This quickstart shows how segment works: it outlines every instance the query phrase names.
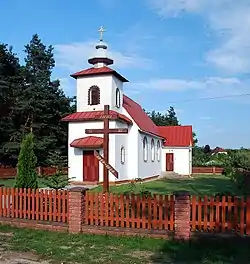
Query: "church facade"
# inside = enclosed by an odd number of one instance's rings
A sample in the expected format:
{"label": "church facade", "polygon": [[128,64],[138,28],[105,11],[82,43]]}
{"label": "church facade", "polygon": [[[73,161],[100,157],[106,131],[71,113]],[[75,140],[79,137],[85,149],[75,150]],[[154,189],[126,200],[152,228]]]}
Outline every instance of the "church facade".
{"label": "church facade", "polygon": [[[103,134],[87,134],[85,129],[103,129],[103,121],[101,117],[104,113],[104,105],[109,105],[111,119],[109,122],[109,128],[124,128],[128,129],[128,133],[124,134],[109,134],[109,164],[115,168],[118,172],[118,180],[113,174],[109,173],[109,182],[132,180],[138,178],[146,178],[160,175],[163,169],[163,159],[166,161],[164,149],[164,145],[167,141],[166,136],[152,121],[147,115],[140,105],[124,94],[123,84],[129,81],[109,66],[113,64],[113,59],[108,58],[107,53],[107,45],[103,42],[102,37],[96,47],[96,55],[88,60],[92,67],[72,74],[71,76],[76,79],[77,91],[77,112],[63,118],[62,121],[68,122],[68,176],[78,182],[91,182],[95,183],[103,181],[103,165],[98,160],[95,155],[95,151],[103,156]],[[190,174],[187,170],[184,174]],[[190,149],[191,145],[186,146]]]}

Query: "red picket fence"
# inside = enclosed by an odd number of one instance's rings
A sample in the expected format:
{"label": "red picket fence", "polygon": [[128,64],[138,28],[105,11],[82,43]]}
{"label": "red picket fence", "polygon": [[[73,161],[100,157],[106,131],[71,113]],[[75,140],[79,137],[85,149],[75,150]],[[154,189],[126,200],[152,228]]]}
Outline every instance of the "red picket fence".
{"label": "red picket fence", "polygon": [[68,192],[66,191],[42,190],[10,188],[0,188],[0,217],[14,218],[32,220],[51,221],[55,222],[68,223]]}
{"label": "red picket fence", "polygon": [[214,233],[229,233],[238,233],[242,235],[246,234],[250,236],[250,196],[246,199],[243,197],[227,197],[223,196],[222,198],[218,197],[199,197],[193,196],[191,199],[191,219],[190,223],[191,227],[191,231],[196,231]]}
{"label": "red picket fence", "polygon": [[[0,179],[8,179],[13,178],[15,177],[17,173],[17,169],[15,168],[1,168],[0,166]],[[38,175],[47,176],[51,175],[55,173],[56,173],[57,169],[54,167],[38,167],[36,170],[38,174]],[[68,172],[68,168],[63,168],[63,173],[64,171],[66,175]]]}
{"label": "red picket fence", "polygon": [[192,173],[203,174],[222,174],[222,173],[224,169],[219,167],[193,167],[192,169]]}
{"label": "red picket fence", "polygon": [[150,229],[167,230],[171,231],[174,230],[174,197],[169,195],[155,195],[152,197],[147,197],[139,195],[127,195],[109,194],[87,193],[86,196],[84,224],[87,225],[106,226],[111,227],[134,228],[141,229]]}

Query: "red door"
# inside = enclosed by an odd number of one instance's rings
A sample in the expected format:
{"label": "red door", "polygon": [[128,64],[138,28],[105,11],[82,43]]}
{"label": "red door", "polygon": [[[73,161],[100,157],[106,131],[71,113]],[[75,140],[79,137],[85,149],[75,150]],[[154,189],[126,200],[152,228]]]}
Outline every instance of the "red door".
{"label": "red door", "polygon": [[83,181],[90,181],[92,182],[99,181],[99,162],[95,156],[94,155],[94,151],[83,151]]}
{"label": "red door", "polygon": [[172,153],[166,153],[166,171],[173,171],[174,169],[174,154]]}

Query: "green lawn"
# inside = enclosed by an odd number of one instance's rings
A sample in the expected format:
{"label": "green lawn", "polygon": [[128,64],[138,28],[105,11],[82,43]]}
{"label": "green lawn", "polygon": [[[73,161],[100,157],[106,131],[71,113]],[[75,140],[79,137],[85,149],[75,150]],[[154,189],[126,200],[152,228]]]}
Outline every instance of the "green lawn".
{"label": "green lawn", "polygon": [[[15,179],[0,179],[0,186],[1,184],[5,185],[2,187],[14,187],[15,185]],[[38,185],[40,188],[45,187],[46,187],[45,183],[44,183],[42,178],[38,178]]]}
{"label": "green lawn", "polygon": [[23,229],[12,228],[7,226],[0,226],[0,239],[1,259],[8,255],[12,255],[17,251],[21,256],[27,252],[31,252],[41,258],[52,262],[47,263],[79,263],[90,264],[94,263],[135,264],[145,263],[154,264],[166,263],[173,264],[210,264],[249,263],[250,259],[250,241],[237,238],[236,240],[229,239],[219,240],[199,240],[187,243],[183,242],[178,242],[156,239],[133,237],[116,237],[92,235],[71,235],[64,233],[59,233],[44,231],[38,231]]}
{"label": "green lawn", "polygon": [[[222,175],[195,175],[194,178],[174,179],[165,179],[152,181],[148,182],[131,184],[126,184],[115,186],[110,187],[111,192],[116,193],[120,193],[133,192],[138,193],[142,191],[148,191],[154,194],[173,194],[173,192],[180,190],[186,190],[195,195],[212,195],[220,193],[230,193],[236,195],[242,195],[236,188],[230,180],[226,177]],[[10,179],[8,180],[0,180],[0,184],[4,184],[5,187],[14,187],[15,179]],[[42,178],[38,178],[39,187],[47,187]],[[98,192],[102,192],[102,186],[97,187],[90,191]]]}
{"label": "green lawn", "polygon": [[[222,175],[195,175],[194,178],[174,179],[164,179],[158,180],[142,183],[136,183],[134,187],[130,184],[125,184],[117,186],[111,186],[110,191],[114,193],[121,193],[135,191],[133,192],[138,193],[141,191],[148,191],[152,193],[159,194],[171,194],[176,191],[183,190],[190,191],[191,194],[198,195],[212,195],[220,193],[224,193],[241,194],[235,187],[231,181],[226,177]],[[90,191],[102,191],[102,185]]]}

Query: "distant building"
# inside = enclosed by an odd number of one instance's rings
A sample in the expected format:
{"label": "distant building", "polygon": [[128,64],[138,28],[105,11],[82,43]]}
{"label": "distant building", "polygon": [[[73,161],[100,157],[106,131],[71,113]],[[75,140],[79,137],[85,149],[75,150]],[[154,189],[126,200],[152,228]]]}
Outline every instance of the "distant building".
{"label": "distant building", "polygon": [[224,149],[220,147],[217,147],[211,151],[211,155],[220,154],[228,154],[228,152]]}

